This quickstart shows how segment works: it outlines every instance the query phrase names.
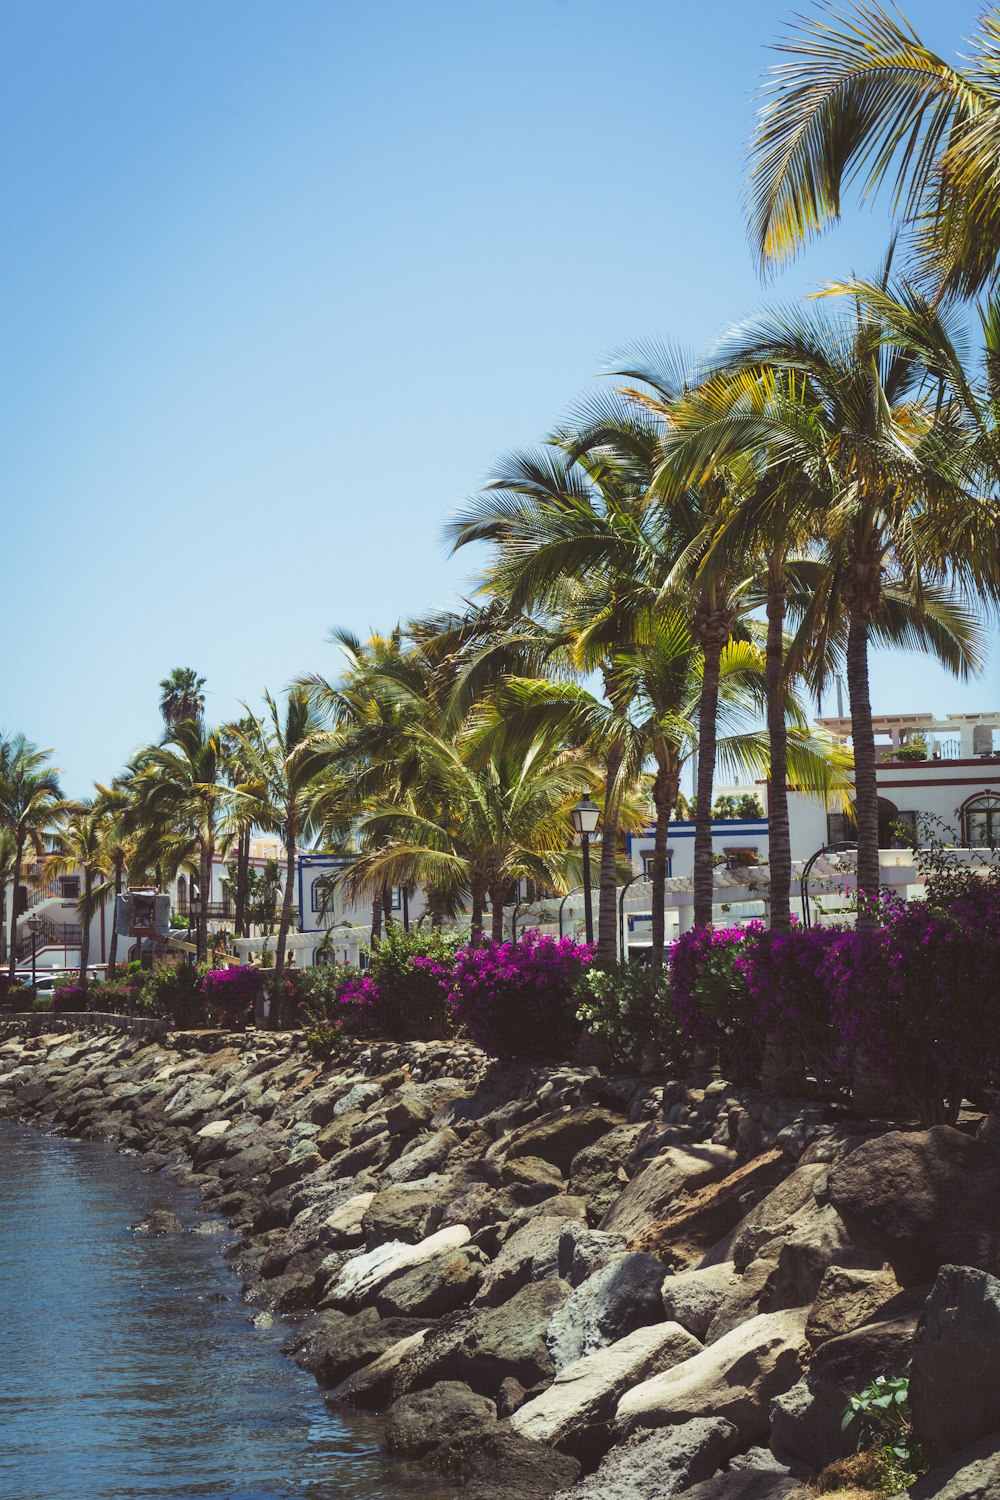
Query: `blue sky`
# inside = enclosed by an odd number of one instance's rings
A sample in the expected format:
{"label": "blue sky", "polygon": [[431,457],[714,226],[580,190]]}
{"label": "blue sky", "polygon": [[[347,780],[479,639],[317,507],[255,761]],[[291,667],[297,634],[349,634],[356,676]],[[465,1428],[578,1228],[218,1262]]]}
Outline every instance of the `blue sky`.
{"label": "blue sky", "polygon": [[[653,336],[704,347],[723,326],[771,300],[792,300],[823,279],[874,267],[886,240],[883,214],[852,207],[846,222],[767,288],[755,276],[739,200],[755,82],[791,9],[775,0],[614,0],[88,0],[0,3],[0,170],[7,228],[0,244],[4,307],[0,362],[4,671],[0,724],[53,747],[74,795],[113,775],[136,745],[159,734],[157,681],[176,665],[192,665],[208,679],[208,716],[219,721],[304,671],[338,672],[329,626],[384,630],[400,617],[458,601],[478,563],[473,554],[448,558],[441,526],[505,450],[534,443],[594,380],[616,346]],[[961,687],[920,657],[880,659],[873,674],[876,711],[967,709],[1000,704],[998,653],[980,682]],[[978,6],[920,0],[905,9],[929,43],[954,58]]]}

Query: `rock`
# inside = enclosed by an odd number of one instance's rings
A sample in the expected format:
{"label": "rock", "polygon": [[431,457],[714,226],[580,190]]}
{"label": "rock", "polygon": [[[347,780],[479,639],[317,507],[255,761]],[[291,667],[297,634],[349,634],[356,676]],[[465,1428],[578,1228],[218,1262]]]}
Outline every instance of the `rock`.
{"label": "rock", "polygon": [[153,1210],[141,1220],[131,1226],[134,1232],[156,1235],[178,1232],[182,1230],[182,1224],[180,1218],[170,1210]]}
{"label": "rock", "polygon": [[557,1167],[539,1157],[531,1156],[519,1156],[505,1161],[501,1168],[501,1183],[513,1200],[522,1205],[539,1203],[562,1192],[565,1186],[563,1176]]}
{"label": "rock", "polygon": [[900,1285],[906,1287],[933,1280],[942,1264],[967,1265],[995,1273],[1000,1269],[1000,1149],[946,1125],[919,1132],[892,1132],[865,1142],[829,1171],[830,1198],[854,1242],[890,1264]]}
{"label": "rock", "polygon": [[806,1327],[806,1338],[814,1348],[830,1339],[851,1331],[862,1324],[874,1320],[879,1309],[900,1291],[892,1272],[885,1270],[864,1270],[831,1265],[824,1274],[811,1309]]}
{"label": "rock", "polygon": [[764,1471],[746,1470],[719,1475],[695,1485],[685,1492],[685,1500],[813,1500],[813,1491],[795,1479]]}
{"label": "rock", "polygon": [[995,1500],[1000,1493],[1000,1433],[995,1432],[934,1468],[910,1487],[905,1496],[896,1497],[896,1500],[970,1500]]}
{"label": "rock", "polygon": [[218,1119],[205,1125],[196,1132],[198,1139],[217,1139],[224,1136],[231,1128],[233,1122],[229,1119]]}
{"label": "rock", "polygon": [[768,1403],[789,1389],[801,1376],[806,1354],[804,1332],[805,1314],[797,1310],[756,1316],[687,1361],[638,1385],[622,1397],[616,1412],[616,1423],[622,1430],[679,1424],[707,1412],[732,1422],[739,1431],[741,1445],[747,1445],[765,1436],[769,1428]]}
{"label": "rock", "polygon": [[667,1270],[656,1257],[636,1251],[595,1272],[573,1291],[554,1316],[546,1340],[557,1371],[599,1348],[612,1344],[637,1328],[661,1321],[664,1315],[660,1290]]}
{"label": "rock", "polygon": [[420,1458],[445,1442],[461,1443],[496,1425],[497,1409],[493,1401],[474,1392],[462,1382],[439,1382],[428,1389],[403,1396],[391,1405],[386,1415],[385,1438],[389,1451],[410,1458]]}
{"label": "rock", "polygon": [[327,1290],[326,1296],[330,1302],[356,1308],[374,1296],[384,1283],[402,1271],[465,1244],[470,1236],[467,1226],[459,1225],[438,1231],[414,1246],[398,1242],[389,1242],[350,1260]]}
{"label": "rock", "polygon": [[739,1438],[736,1429],[731,1423],[717,1417],[700,1417],[669,1429],[639,1429],[625,1442],[611,1449],[596,1472],[559,1496],[557,1500],[667,1500],[714,1474]]}
{"label": "rock", "polygon": [[630,1182],[600,1222],[599,1228],[633,1236],[649,1228],[653,1222],[664,1217],[668,1209],[685,1190],[690,1191],[723,1177],[736,1163],[735,1153],[725,1147],[708,1144],[683,1150],[672,1146],[651,1160]]}
{"label": "rock", "polygon": [[532,1500],[543,1500],[573,1484],[580,1472],[580,1465],[575,1459],[498,1427],[439,1449],[432,1457],[433,1466],[462,1483],[461,1500]]}
{"label": "rock", "polygon": [[719,1306],[705,1334],[705,1344],[712,1344],[757,1314],[766,1311],[763,1300],[775,1269],[781,1246],[779,1241],[769,1241],[763,1247],[760,1254],[742,1273],[735,1276],[730,1294]]}
{"label": "rock", "polygon": [[534,1122],[515,1130],[506,1146],[506,1155],[510,1157],[531,1156],[539,1157],[559,1168],[563,1176],[568,1175],[573,1159],[584,1149],[622,1123],[621,1116],[600,1108],[584,1108],[571,1110],[539,1122]]}
{"label": "rock", "polygon": [[393,1381],[400,1365],[407,1356],[422,1346],[427,1330],[421,1329],[394,1342],[381,1354],[327,1392],[325,1399],[330,1406],[346,1403],[365,1409],[379,1409],[384,1407],[390,1398]]}
{"label": "rock", "polygon": [[557,1268],[559,1275],[576,1288],[597,1270],[611,1261],[622,1257],[627,1251],[628,1242],[624,1236],[575,1225],[571,1225],[563,1230],[559,1240]]}
{"label": "rock", "polygon": [[654,1374],[662,1372],[700,1352],[701,1344],[677,1324],[664,1323],[637,1329],[611,1345],[574,1361],[558,1372],[551,1387],[523,1404],[511,1416],[511,1428],[533,1439],[558,1446],[581,1428],[612,1419],[619,1398],[629,1389]]}
{"label": "rock", "polygon": [[722,1305],[735,1294],[740,1280],[731,1264],[724,1262],[717,1265],[666,1277],[662,1284],[661,1294],[665,1317],[678,1323],[701,1341],[705,1342],[708,1329]]}
{"label": "rock", "polygon": [[417,1180],[442,1171],[451,1155],[461,1144],[458,1135],[450,1128],[444,1128],[416,1140],[394,1161],[387,1166],[383,1174],[383,1181],[387,1183],[403,1183]]}
{"label": "rock", "polygon": [[756,1157],[733,1170],[722,1180],[685,1194],[663,1219],[653,1223],[638,1240],[636,1246],[650,1251],[679,1270],[715,1263],[716,1259],[730,1259],[728,1255],[716,1256],[715,1252],[739,1226],[747,1214],[747,1206],[773,1191],[790,1169],[781,1152],[773,1151]]}
{"label": "rock", "polygon": [[[739,1220],[704,1256],[701,1262],[703,1267],[733,1259],[733,1248],[737,1241],[750,1229],[767,1228],[771,1237],[779,1236],[794,1219],[817,1204],[817,1193],[826,1190],[829,1169],[827,1165],[809,1162],[800,1164],[773,1186],[769,1187],[753,1206],[745,1210]],[[787,1172],[787,1162],[782,1162],[775,1152],[760,1160],[772,1164],[759,1180],[766,1182],[771,1170]]]}
{"label": "rock", "polygon": [[507,1377],[501,1383],[497,1398],[497,1408],[499,1417],[503,1419],[508,1418],[530,1398],[528,1393],[520,1382],[513,1377]]}
{"label": "rock", "polygon": [[521,1228],[515,1231],[506,1241],[485,1273],[482,1284],[474,1300],[478,1305],[497,1306],[530,1281],[557,1274],[559,1270],[560,1246],[567,1228],[565,1219],[548,1214],[549,1203],[545,1212],[536,1214]]}
{"label": "rock", "polygon": [[771,1406],[771,1447],[778,1453],[798,1460],[817,1470],[856,1451],[857,1433],[852,1426],[842,1429],[843,1410],[850,1396],[864,1389],[879,1375],[894,1377],[905,1373],[910,1359],[916,1316],[916,1312],[868,1325],[823,1343],[814,1353],[807,1377],[778,1396]]}
{"label": "rock", "polygon": [[331,1248],[352,1247],[364,1243],[363,1216],[376,1196],[375,1192],[371,1191],[352,1195],[340,1204],[324,1221],[328,1234],[328,1243]]}
{"label": "rock", "polygon": [[914,1337],[910,1383],[910,1398],[914,1429],[931,1462],[941,1461],[1000,1429],[997,1393],[1000,1388],[1000,1281],[982,1270],[948,1265],[941,1268],[921,1314]]}
{"label": "rock", "polygon": [[329,1311],[320,1314],[292,1345],[297,1363],[312,1373],[321,1386],[334,1389],[347,1377],[379,1357],[401,1340],[423,1331],[422,1326],[412,1320],[396,1319],[380,1319],[370,1308],[355,1316]]}
{"label": "rock", "polygon": [[377,1192],[363,1215],[362,1224],[367,1249],[372,1250],[390,1241],[400,1241],[414,1245],[425,1237],[430,1217],[446,1179],[436,1178],[429,1182],[422,1181],[391,1185]]}
{"label": "rock", "polygon": [[555,1371],[544,1338],[552,1317],[570,1289],[555,1277],[523,1286],[503,1305],[496,1308],[473,1308],[445,1319],[430,1333],[422,1349],[403,1363],[393,1387],[395,1397],[445,1379],[463,1381],[476,1391],[495,1399],[504,1380],[511,1376],[529,1389],[542,1381],[550,1381]]}
{"label": "rock", "polygon": [[642,1124],[619,1124],[579,1151],[571,1161],[569,1171],[569,1191],[586,1199],[588,1206],[588,1220],[595,1225],[610,1208],[629,1181],[622,1164],[637,1144],[645,1128]]}
{"label": "rock", "polygon": [[467,1245],[412,1267],[383,1284],[375,1299],[375,1307],[382,1316],[398,1315],[416,1317],[439,1318],[471,1302],[490,1263],[484,1253],[475,1246]]}

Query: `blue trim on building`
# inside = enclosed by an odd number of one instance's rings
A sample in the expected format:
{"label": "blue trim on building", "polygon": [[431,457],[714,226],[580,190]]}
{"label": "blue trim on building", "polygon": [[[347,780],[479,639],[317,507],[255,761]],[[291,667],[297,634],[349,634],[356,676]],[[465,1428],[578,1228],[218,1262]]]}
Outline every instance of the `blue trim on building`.
{"label": "blue trim on building", "polygon": [[[737,836],[744,834],[755,836],[768,836],[769,820],[765,817],[758,819],[735,819],[713,820],[711,827],[713,837]],[[695,838],[696,826],[694,820],[675,820],[668,825],[667,838]],[[655,837],[655,828],[649,827],[640,834],[627,834],[627,848],[630,855],[634,842],[647,841]]]}

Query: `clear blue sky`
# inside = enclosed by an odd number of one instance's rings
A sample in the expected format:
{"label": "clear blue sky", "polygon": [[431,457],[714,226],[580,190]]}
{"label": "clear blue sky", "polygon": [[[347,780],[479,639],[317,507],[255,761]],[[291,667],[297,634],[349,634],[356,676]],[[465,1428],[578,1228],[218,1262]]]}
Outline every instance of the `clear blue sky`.
{"label": "clear blue sky", "polygon": [[[448,559],[440,528],[503,451],[535,442],[592,381],[615,346],[649,335],[705,346],[723,325],[772,299],[794,299],[823,278],[874,268],[884,245],[884,217],[852,208],[847,222],[767,289],[755,277],[739,199],[754,84],[790,8],[771,0],[285,0],[4,0],[0,5],[0,153],[5,230],[0,246],[4,306],[0,372],[4,664],[0,724],[54,748],[71,793],[113,775],[136,745],[159,734],[157,681],[176,665],[192,665],[208,679],[208,715],[216,722],[306,670],[339,671],[327,628],[386,629],[399,617],[457,601],[478,562],[472,554]],[[918,657],[876,663],[876,710],[957,709],[1000,705],[997,654],[984,680],[963,688]],[[955,57],[979,7],[914,0],[905,8],[931,45]]]}

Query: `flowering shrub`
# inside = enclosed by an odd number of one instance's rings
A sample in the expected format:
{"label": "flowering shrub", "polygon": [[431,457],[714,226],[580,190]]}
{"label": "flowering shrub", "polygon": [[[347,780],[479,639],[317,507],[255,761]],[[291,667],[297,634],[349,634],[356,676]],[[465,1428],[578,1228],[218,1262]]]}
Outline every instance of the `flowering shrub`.
{"label": "flowering shrub", "polygon": [[475,1043],[492,1056],[503,1059],[539,1060],[568,1055],[581,1031],[576,1012],[575,992],[582,971],[591,962],[592,950],[568,937],[558,940],[530,930],[515,942],[485,942],[481,946],[463,948],[456,953],[451,980],[438,965],[435,973],[441,985],[448,985],[453,1014]]}
{"label": "flowering shrub", "polygon": [[209,1006],[219,1013],[226,1024],[242,1026],[253,1017],[256,1000],[261,991],[262,977],[260,970],[252,966],[246,965],[213,970],[206,973],[201,983],[201,990]]}
{"label": "flowering shrub", "polygon": [[76,983],[68,983],[54,986],[53,995],[50,1009],[53,1014],[74,1013],[85,1011],[88,1007],[88,991]]}
{"label": "flowering shrub", "polygon": [[831,1024],[830,1001],[824,966],[833,945],[843,936],[840,930],[832,928],[804,928],[794,924],[789,931],[776,931],[759,928],[751,932],[735,960],[735,971],[741,976],[754,1007],[754,1023],[759,1030],[781,1042],[792,1042],[811,1058],[832,1051],[835,1040]]}
{"label": "flowering shrub", "polygon": [[736,966],[746,938],[763,930],[759,922],[745,928],[702,928],[683,933],[671,950],[669,968],[671,992],[678,1026],[689,1047],[718,1046],[724,1074],[735,1079],[752,1076],[759,1066],[764,1039],[755,1020],[755,1004],[748,990],[744,973]]}
{"label": "flowering shrub", "polygon": [[646,965],[626,961],[609,969],[585,968],[577,987],[577,1016],[589,1034],[601,1038],[608,1044],[614,1061],[621,1068],[638,1066],[645,1048],[651,1046],[668,1055],[676,1053],[679,1036],[667,972],[655,972]]}

